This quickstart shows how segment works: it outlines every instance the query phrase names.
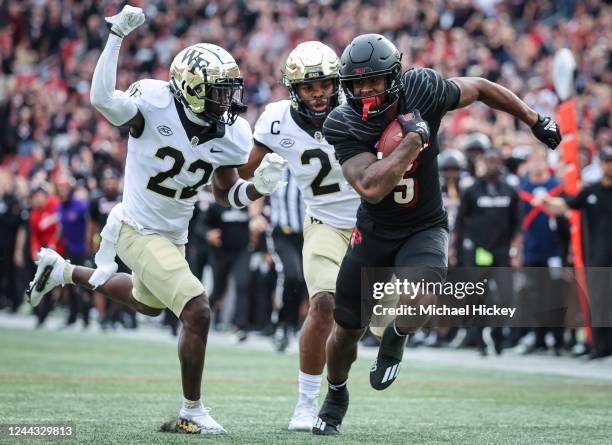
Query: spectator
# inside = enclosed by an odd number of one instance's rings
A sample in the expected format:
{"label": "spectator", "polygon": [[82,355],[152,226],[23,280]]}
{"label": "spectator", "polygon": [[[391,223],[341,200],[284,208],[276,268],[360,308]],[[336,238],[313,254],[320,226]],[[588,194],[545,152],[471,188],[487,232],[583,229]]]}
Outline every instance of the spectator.
{"label": "spectator", "polygon": [[[84,264],[86,258],[89,227],[89,201],[77,197],[74,189],[76,184],[70,177],[60,177],[56,182],[57,191],[61,202],[57,208],[61,231],[61,241],[65,250],[63,256],[74,264]],[[90,292],[74,286],[69,286],[62,290],[68,299],[69,313],[65,326],[70,326],[76,322],[78,314],[82,316],[84,327],[89,326],[89,311],[91,307]]]}
{"label": "spectator", "polygon": [[[494,148],[489,148],[484,155],[485,172],[483,177],[476,179],[475,183],[463,193],[456,223],[456,235],[458,242],[462,243],[465,265],[471,267],[491,267],[491,276],[495,279],[497,289],[503,302],[513,302],[512,289],[512,279],[508,269],[511,265],[510,254],[511,246],[516,244],[519,231],[519,201],[517,191],[506,183],[502,172],[503,162],[501,153]],[[466,344],[474,343],[483,356],[487,351],[482,335],[482,328],[473,328],[465,339]],[[503,338],[501,327],[494,327],[491,334],[496,353],[501,354]]]}
{"label": "spectator", "polygon": [[[89,244],[89,251],[93,253],[97,251],[100,241],[100,233],[105,224],[112,209],[115,205],[121,202],[122,196],[120,188],[120,173],[109,166],[102,170],[101,177],[101,191],[98,196],[93,198],[90,203],[90,220],[91,226]],[[137,324],[136,313],[131,309],[115,302],[94,291],[93,297],[95,306],[98,312],[99,320],[102,328],[106,329],[109,325],[114,327],[117,322],[121,322],[125,327],[136,328]],[[119,258],[115,258],[118,264],[118,272],[130,273],[129,269],[125,265]]]}
{"label": "spectator", "polygon": [[[60,204],[60,198],[50,193],[50,186],[46,183],[42,183],[34,188],[32,192],[32,209],[30,213],[29,225],[30,231],[30,250],[31,258],[35,260],[38,256],[39,250],[44,247],[51,248],[59,252],[63,255],[64,253],[63,244],[60,243],[60,227],[58,215],[58,208]],[[53,307],[53,298],[45,298],[42,304],[36,308],[36,314],[38,319],[37,326],[42,325]]]}
{"label": "spectator", "polygon": [[585,223],[585,252],[585,265],[587,266],[588,286],[591,299],[591,316],[593,323],[593,337],[590,358],[595,359],[606,357],[612,355],[612,308],[612,300],[610,294],[612,283],[608,268],[612,266],[612,239],[609,235],[609,231],[612,224],[612,146],[607,146],[600,151],[600,160],[602,164],[603,176],[600,182],[595,184],[584,187],[576,197],[563,199],[547,196],[543,199],[548,210],[556,214],[561,214],[570,209],[580,209]]}
{"label": "spectator", "polygon": [[[562,281],[559,273],[563,264],[563,243],[567,243],[568,235],[567,221],[563,218],[551,217],[539,208],[532,205],[530,200],[540,198],[547,194],[559,195],[563,187],[551,173],[547,161],[547,150],[543,147],[534,147],[528,158],[527,163],[528,173],[520,183],[523,244],[523,263],[525,270],[527,282],[523,291],[524,304],[537,301],[538,305],[537,312],[544,312],[547,307],[560,307],[558,300],[562,298],[563,292]],[[559,355],[563,344],[563,328],[545,328],[544,319],[535,320],[540,326],[535,328],[535,343],[528,348],[527,352],[547,351],[545,336],[550,330],[554,337],[554,352]],[[562,326],[563,320],[554,320],[556,326]],[[549,274],[542,271],[550,270]]]}
{"label": "spectator", "polygon": [[271,232],[268,238],[268,245],[273,254],[278,280],[276,293],[277,301],[276,308],[280,308],[276,315],[278,326],[282,329],[276,345],[279,352],[285,351],[289,344],[290,334],[298,330],[299,322],[299,310],[302,302],[307,293],[306,285],[304,280],[302,260],[304,206],[300,191],[289,170],[285,170],[285,180],[288,185],[270,195],[271,213]]}
{"label": "spectator", "polygon": [[8,305],[12,312],[16,312],[21,303],[22,296],[18,295],[15,264],[16,242],[18,229],[23,224],[21,203],[13,191],[11,184],[13,181],[12,175],[6,170],[0,169],[0,308]]}
{"label": "spectator", "polygon": [[250,257],[249,246],[249,214],[247,208],[238,209],[221,207],[218,203],[212,203],[206,212],[204,221],[206,225],[206,239],[211,248],[211,262],[214,286],[210,296],[210,304],[215,315],[214,326],[219,328],[221,320],[221,309],[223,305],[229,278],[233,278],[235,282],[235,299],[233,318],[232,322],[239,332],[239,338],[244,339],[244,333],[247,329],[250,311],[249,299],[250,285],[249,280],[250,276],[249,261]]}

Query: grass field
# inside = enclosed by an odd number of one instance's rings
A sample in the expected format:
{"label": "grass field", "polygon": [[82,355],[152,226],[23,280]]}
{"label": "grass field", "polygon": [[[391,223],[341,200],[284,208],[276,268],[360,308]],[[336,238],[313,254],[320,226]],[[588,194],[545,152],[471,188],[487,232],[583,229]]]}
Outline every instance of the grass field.
{"label": "grass field", "polygon": [[[231,433],[223,437],[195,437],[156,432],[161,423],[175,415],[181,399],[176,348],[173,344],[90,334],[82,336],[75,332],[24,331],[0,329],[0,423],[73,422],[76,428],[76,439],[55,441],[59,443],[132,444],[161,444],[213,442],[223,444],[359,444],[500,443],[612,443],[612,384],[598,381],[481,370],[405,364],[398,381],[384,393],[370,389],[367,379],[369,361],[359,360],[354,367],[349,387],[352,402],[344,424],[344,434],[338,438],[316,437],[306,433],[291,433],[285,430],[295,402],[297,356],[229,347],[209,349],[205,371],[205,404],[213,409],[212,414]],[[28,443],[44,443],[39,438]]]}

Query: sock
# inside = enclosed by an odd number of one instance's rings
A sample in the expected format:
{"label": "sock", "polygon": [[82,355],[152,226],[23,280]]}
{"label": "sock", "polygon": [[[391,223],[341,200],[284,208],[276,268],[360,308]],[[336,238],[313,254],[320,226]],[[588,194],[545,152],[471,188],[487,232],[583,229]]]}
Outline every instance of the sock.
{"label": "sock", "polygon": [[183,397],[183,403],[180,412],[180,417],[191,417],[200,415],[204,413],[202,404],[200,398],[196,401],[192,401]]}
{"label": "sock", "polygon": [[393,324],[393,328],[395,332],[396,335],[400,337],[404,337],[409,335],[409,333],[405,334],[404,334],[401,332],[399,330],[396,325],[396,321],[394,319]]}
{"label": "sock", "polygon": [[74,270],[76,266],[71,264],[67,261],[64,266],[63,273],[63,278],[64,284],[69,284],[73,285],[74,283],[72,276]]}
{"label": "sock", "polygon": [[394,321],[388,325],[383,334],[383,338],[379,348],[378,357],[384,356],[388,356],[401,361],[406,342],[407,342],[409,334],[402,334],[397,328]]}
{"label": "sock", "polygon": [[347,390],[347,380],[343,380],[345,381],[335,384],[331,383],[328,379],[328,385],[329,391],[330,391],[334,393],[339,393],[343,392]]}
{"label": "sock", "polygon": [[298,379],[299,385],[299,398],[316,399],[319,395],[322,378],[322,374],[316,375],[312,375],[299,371]]}
{"label": "sock", "polygon": [[60,260],[55,263],[51,272],[51,278],[55,281],[59,283],[63,286],[66,284],[71,284],[72,280],[70,278],[70,282],[67,281],[65,276],[66,274],[66,267],[69,263],[65,261]]}

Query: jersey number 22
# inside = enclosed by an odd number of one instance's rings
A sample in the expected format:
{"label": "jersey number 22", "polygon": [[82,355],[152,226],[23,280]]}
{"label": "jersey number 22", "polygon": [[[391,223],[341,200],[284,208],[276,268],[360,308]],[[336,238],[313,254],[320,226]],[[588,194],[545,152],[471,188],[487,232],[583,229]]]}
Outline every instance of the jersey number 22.
{"label": "jersey number 22", "polygon": [[[174,158],[174,162],[172,166],[169,170],[163,171],[150,178],[147,184],[147,189],[167,197],[172,198],[176,197],[177,190],[161,185],[165,180],[173,177],[180,173],[185,163],[184,155],[178,150],[172,147],[167,146],[158,149],[155,155],[162,160],[168,157]],[[203,172],[201,179],[191,186],[184,187],[180,192],[179,199],[189,199],[196,195],[199,188],[208,182],[213,171],[213,166],[209,163],[199,158],[191,164],[187,170],[192,173],[202,170]]]}

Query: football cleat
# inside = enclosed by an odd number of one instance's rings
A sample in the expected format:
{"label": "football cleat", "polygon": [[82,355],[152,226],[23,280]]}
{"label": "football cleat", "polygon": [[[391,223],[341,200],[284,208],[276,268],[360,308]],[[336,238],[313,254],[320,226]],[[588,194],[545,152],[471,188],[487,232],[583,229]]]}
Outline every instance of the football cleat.
{"label": "football cleat", "polygon": [[168,422],[162,425],[160,429],[161,432],[171,432],[188,434],[219,435],[227,434],[227,431],[217,422],[210,416],[208,408],[204,408],[204,412],[196,416],[181,416],[175,421]]}
{"label": "football cleat", "polygon": [[313,429],[314,420],[317,415],[317,398],[299,400],[288,426],[288,430],[293,431],[304,431],[309,432]]}
{"label": "football cleat", "polygon": [[35,307],[39,304],[44,296],[56,287],[63,285],[64,283],[54,279],[52,276],[52,272],[55,267],[63,267],[66,262],[66,260],[53,250],[46,248],[42,248],[39,252],[38,256],[36,273],[34,278],[29,284],[26,294],[31,305]]}
{"label": "football cleat", "polygon": [[382,337],[377,357],[374,361],[370,370],[370,383],[372,387],[377,390],[383,390],[391,385],[399,374],[402,359],[408,335],[398,336],[392,322],[385,330]]}
{"label": "football cleat", "polygon": [[349,402],[349,395],[345,386],[344,389],[339,391],[329,390],[322,407],[314,421],[312,429],[312,433],[316,435],[339,435],[341,432],[341,424],[348,408]]}

